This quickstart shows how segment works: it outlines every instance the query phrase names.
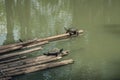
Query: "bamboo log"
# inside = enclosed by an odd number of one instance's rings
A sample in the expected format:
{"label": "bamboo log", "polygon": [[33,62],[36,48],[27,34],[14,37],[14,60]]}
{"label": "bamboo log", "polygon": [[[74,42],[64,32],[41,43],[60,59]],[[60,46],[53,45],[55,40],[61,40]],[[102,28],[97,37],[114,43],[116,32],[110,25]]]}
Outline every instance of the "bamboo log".
{"label": "bamboo log", "polygon": [[35,44],[36,43],[33,43],[29,45],[22,48],[23,49],[30,48],[43,45],[48,43],[48,41],[42,41],[44,42],[39,42]]}
{"label": "bamboo log", "polygon": [[30,61],[27,63],[26,61],[26,64],[19,66],[17,66],[9,68],[2,70],[4,72],[13,70],[23,68],[32,66],[45,63],[48,62],[46,63],[57,60],[62,58],[62,56],[64,56],[68,54],[68,52],[66,51],[64,51],[63,55],[60,55],[56,57],[57,56],[46,56],[46,59],[45,57],[40,59],[35,59],[34,61]]}
{"label": "bamboo log", "polygon": [[3,64],[15,61],[22,60],[27,58],[27,56],[20,56],[22,57],[18,57],[6,60],[0,61],[0,65]]}
{"label": "bamboo log", "polygon": [[[41,39],[36,40],[39,42],[46,41],[52,42],[50,41],[52,41],[64,39],[71,37],[69,33],[66,33],[58,35],[45,38]],[[81,34],[83,33],[83,30],[79,30],[78,33]]]}
{"label": "bamboo log", "polygon": [[[63,39],[71,37],[69,33],[64,33],[66,34],[61,34],[59,35],[46,38],[41,39],[37,39],[33,40],[20,43],[17,43],[8,45],[0,46],[0,50],[3,49],[7,49],[11,47],[15,47],[19,45],[22,45],[24,47],[34,43],[36,43],[44,41],[53,41],[61,39]],[[81,34],[83,33],[83,30],[79,30],[78,33]]]}
{"label": "bamboo log", "polygon": [[20,49],[24,46],[20,45],[18,46],[12,47],[5,49],[1,50],[3,49],[0,49],[0,54],[3,53],[9,52],[12,51]]}
{"label": "bamboo log", "polygon": [[7,54],[6,55],[2,55],[0,56],[0,60],[3,59],[15,56],[28,53],[35,51],[41,50],[43,48],[40,47],[36,47],[38,48],[34,48],[32,49],[19,52]]}
{"label": "bamboo log", "polygon": [[13,78],[11,77],[4,77],[0,78],[0,80],[11,80]]}
{"label": "bamboo log", "polygon": [[44,64],[38,65],[33,66],[20,69],[15,69],[17,70],[10,71],[6,73],[8,77],[9,76],[14,76],[24,74],[33,72],[42,70],[51,68],[56,67],[62,66],[73,63],[73,60],[71,59],[67,60],[66,60],[58,62],[53,62]]}
{"label": "bamboo log", "polygon": [[[43,55],[41,56],[40,56],[32,58],[25,59],[13,62],[5,64],[1,64],[0,66],[0,70],[2,70],[14,67],[21,66],[24,64],[25,65],[26,64],[30,64],[41,61],[42,63],[46,61],[44,60],[48,61],[47,60],[49,61],[49,59],[53,60],[51,59],[56,59],[56,56],[47,56]],[[59,55],[61,56],[64,56],[68,54],[68,51],[63,51],[63,55]]]}
{"label": "bamboo log", "polygon": [[1,50],[13,47],[21,45],[27,45],[32,43],[38,39],[33,39],[35,40],[31,40],[24,42],[17,43],[11,44],[0,46],[0,50]]}
{"label": "bamboo log", "polygon": [[48,41],[42,41],[44,42],[40,42],[36,44],[31,43],[33,44],[31,44],[26,46],[18,45],[17,45],[13,47],[5,48],[7,49],[0,50],[0,54],[12,51],[19,49],[23,49],[30,48],[43,45],[48,43]]}
{"label": "bamboo log", "polygon": [[[7,60],[4,60],[0,61],[0,64],[5,64],[6,63],[15,61],[20,60],[22,60],[26,58],[26,56],[22,56],[22,57],[11,58]],[[28,48],[37,46],[42,45],[48,43],[48,41],[43,41],[45,42],[39,42],[41,43],[30,45],[22,48]],[[11,57],[11,56],[10,55],[10,57]],[[2,65],[0,65],[0,66],[1,66]]]}
{"label": "bamboo log", "polygon": [[12,71],[18,69],[26,68],[32,66],[41,64],[46,63],[57,60],[63,58],[60,56],[58,57],[56,57],[47,59],[40,61],[36,61],[33,63],[26,64],[19,66],[8,68],[1,71],[6,72]]}

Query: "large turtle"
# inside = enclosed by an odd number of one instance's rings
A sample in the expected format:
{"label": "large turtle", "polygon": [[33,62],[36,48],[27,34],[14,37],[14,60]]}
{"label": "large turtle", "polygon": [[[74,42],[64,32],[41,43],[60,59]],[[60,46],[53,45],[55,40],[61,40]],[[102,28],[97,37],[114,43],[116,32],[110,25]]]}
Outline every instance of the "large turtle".
{"label": "large turtle", "polygon": [[67,34],[68,32],[70,36],[75,35],[79,36],[77,35],[79,35],[78,30],[79,29],[73,28],[68,28],[68,30],[65,26],[64,28],[66,31]]}
{"label": "large turtle", "polygon": [[63,50],[63,48],[61,49],[55,48],[51,50],[46,53],[43,54],[48,56],[52,55],[59,56],[57,55],[62,54]]}

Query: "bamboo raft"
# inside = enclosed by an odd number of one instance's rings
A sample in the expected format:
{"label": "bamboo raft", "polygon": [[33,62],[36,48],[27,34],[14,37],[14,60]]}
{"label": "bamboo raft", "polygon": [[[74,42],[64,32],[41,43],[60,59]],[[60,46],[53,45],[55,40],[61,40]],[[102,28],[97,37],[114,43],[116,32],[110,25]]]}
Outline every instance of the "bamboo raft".
{"label": "bamboo raft", "polygon": [[17,69],[12,71],[10,71],[6,73],[5,72],[0,76],[0,80],[9,80],[13,78],[11,77],[18,75],[25,74],[38,71],[40,70],[49,69],[50,68],[62,66],[73,63],[73,60],[71,59],[67,59],[69,60],[65,60],[57,62],[53,62],[44,64],[38,65],[33,66],[21,69]]}
{"label": "bamboo raft", "polygon": [[[33,72],[42,70],[51,68],[65,65],[73,63],[73,60],[71,59],[61,61],[53,62],[54,61],[61,59],[62,57],[68,54],[68,51],[63,51],[62,53],[64,54],[60,54],[57,56],[50,56],[42,55],[35,57],[29,58],[24,54],[26,54],[36,51],[42,50],[44,46],[42,45],[48,44],[50,42],[59,40],[64,39],[66,39],[70,37],[75,37],[77,35],[72,35],[72,36],[68,33],[66,33],[58,35],[45,38],[41,39],[36,39],[23,42],[12,44],[1,46],[0,47],[0,80],[9,80],[13,78],[11,77],[15,77],[13,76],[24,74]],[[78,31],[79,35],[82,35],[83,31],[84,30],[80,30]]]}
{"label": "bamboo raft", "polygon": [[58,55],[57,57],[55,56],[46,56],[44,55],[33,58],[30,58],[26,59],[13,62],[5,64],[1,64],[0,66],[1,72],[0,78],[3,79],[3,78],[6,80],[8,79],[5,79],[7,77],[8,78],[12,77],[11,78],[14,76],[28,73],[35,72],[35,71],[42,70],[55,67],[65,65],[72,63],[73,63],[73,60],[72,59],[60,61],[61,62],[52,62],[60,59],[62,58],[62,57],[68,54],[68,51],[63,51],[63,55]]}

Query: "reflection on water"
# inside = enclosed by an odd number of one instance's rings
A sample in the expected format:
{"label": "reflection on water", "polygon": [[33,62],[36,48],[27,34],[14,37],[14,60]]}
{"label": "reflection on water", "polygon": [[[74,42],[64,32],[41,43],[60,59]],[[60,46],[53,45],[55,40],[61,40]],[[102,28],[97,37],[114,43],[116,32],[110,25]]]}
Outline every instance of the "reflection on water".
{"label": "reflection on water", "polygon": [[[34,9],[33,7],[32,10],[32,14],[34,21],[34,23],[38,24],[40,28],[41,29],[43,29],[40,31],[43,31],[43,33],[40,33],[44,35],[41,36],[54,34],[56,33],[59,33],[62,28],[63,31],[63,27],[67,27],[71,25],[72,23],[72,15],[69,9],[70,6],[69,1],[64,1],[60,0],[56,1],[54,0],[50,2],[47,3],[46,1],[42,1],[36,0],[32,2],[33,4]],[[48,29],[47,32],[48,33],[44,33],[44,32],[46,29],[47,28]],[[57,25],[57,30],[56,28]],[[37,13],[37,17],[36,15]],[[39,20],[39,24],[38,22]],[[43,27],[41,26],[45,26]],[[45,27],[46,27],[45,29],[44,27]],[[67,6],[64,6],[65,5]]]}
{"label": "reflection on water", "polygon": [[14,80],[118,80],[120,79],[119,75],[120,73],[119,69],[120,65],[120,51],[119,47],[120,35],[120,1],[118,0],[50,0],[0,0],[0,45],[17,42],[18,39],[21,39],[25,41],[30,39],[46,37],[49,36],[62,33],[64,32],[64,27],[68,27],[75,26],[76,28],[83,29],[85,30],[84,35],[81,37],[75,38],[71,38],[67,40],[59,41],[48,44],[43,51],[38,52],[33,55],[41,54],[46,51],[50,49],[55,47],[64,48],[70,50],[71,52],[72,53],[65,57],[67,58],[71,58],[75,60],[74,64],[58,68],[43,71],[39,71],[37,72],[19,76],[15,77]]}
{"label": "reflection on water", "polygon": [[15,27],[14,26],[13,33],[15,42],[16,40],[17,42],[20,38],[20,28],[18,27],[19,28]]}
{"label": "reflection on water", "polygon": [[107,24],[109,25],[104,25],[105,30],[108,32],[113,34],[118,35],[119,38],[120,32],[120,24]]}
{"label": "reflection on water", "polygon": [[6,39],[7,29],[6,25],[6,21],[5,10],[5,6],[4,8],[5,4],[3,0],[1,0],[0,3],[0,45],[4,45],[3,44]]}
{"label": "reflection on water", "polygon": [[0,34],[0,45],[4,45],[3,44],[6,39],[6,34]]}

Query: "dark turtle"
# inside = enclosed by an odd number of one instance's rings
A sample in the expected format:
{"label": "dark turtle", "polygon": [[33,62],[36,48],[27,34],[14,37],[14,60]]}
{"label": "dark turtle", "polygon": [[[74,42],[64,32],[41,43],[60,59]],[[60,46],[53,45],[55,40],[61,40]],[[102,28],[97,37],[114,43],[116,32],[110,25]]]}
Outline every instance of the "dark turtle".
{"label": "dark turtle", "polygon": [[74,35],[78,35],[79,34],[77,29],[75,28],[67,28],[69,29],[65,28],[67,34],[68,32],[70,36]]}
{"label": "dark turtle", "polygon": [[61,49],[55,48],[53,49],[52,50],[47,52],[48,53],[44,53],[44,55],[50,56],[51,55],[59,56],[57,55],[62,54],[63,48]]}

